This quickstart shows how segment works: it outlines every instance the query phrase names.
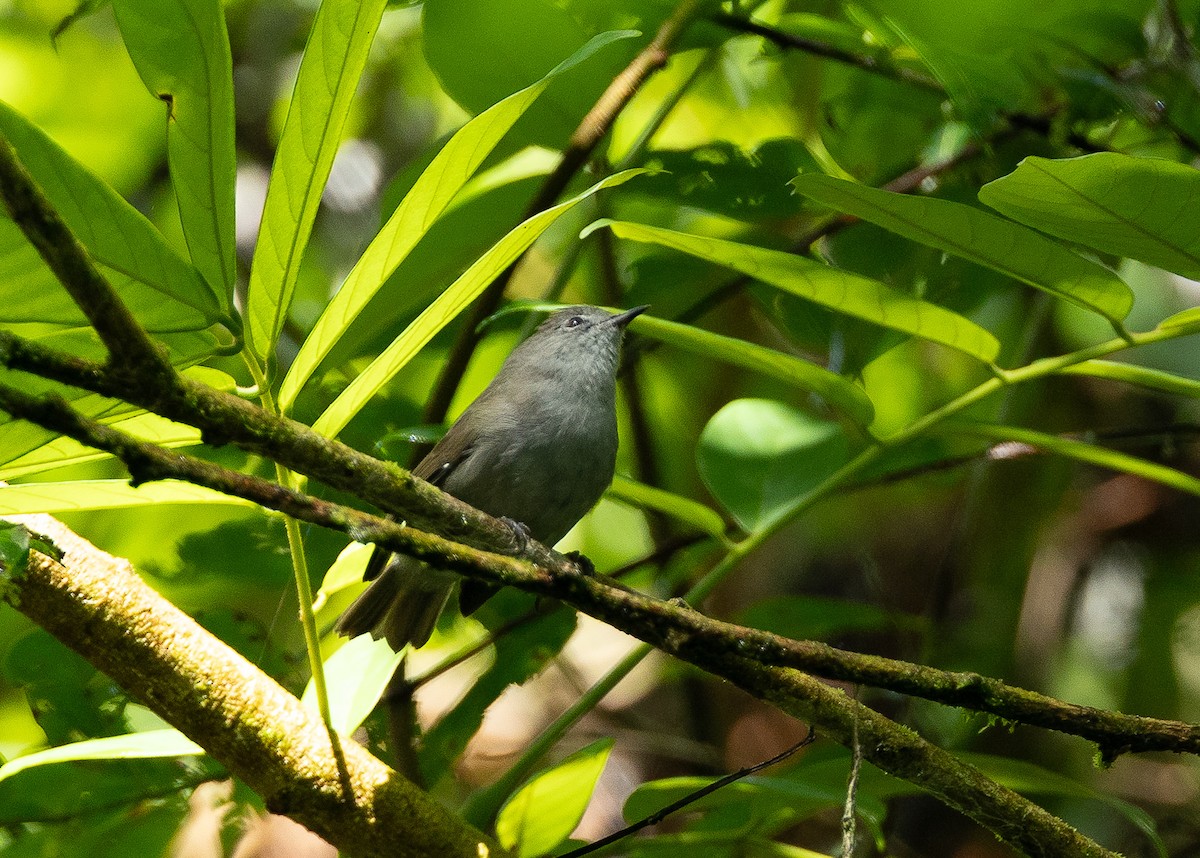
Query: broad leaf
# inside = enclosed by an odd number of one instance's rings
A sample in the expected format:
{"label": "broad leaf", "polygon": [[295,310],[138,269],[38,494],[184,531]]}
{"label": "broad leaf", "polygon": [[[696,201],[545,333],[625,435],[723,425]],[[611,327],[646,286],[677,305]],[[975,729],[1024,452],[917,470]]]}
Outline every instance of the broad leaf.
{"label": "broad leaf", "polygon": [[349,112],[351,103],[387,0],[324,0],[319,9],[301,62],[286,121],[276,153],[251,268],[247,305],[248,343],[263,364],[271,356],[292,299],[300,264]]}
{"label": "broad leaf", "polygon": [[503,846],[520,858],[537,858],[548,853],[564,841],[579,824],[614,743],[610,738],[593,743],[572,755],[552,769],[536,776],[518,791],[501,810],[496,821],[497,836]]}
{"label": "broad leaf", "polygon": [[[0,134],[7,138],[38,185],[143,326],[152,333],[206,328],[218,321],[231,325],[214,294],[196,270],[173,251],[151,223],[119,195],[12,108],[0,102]],[[57,325],[86,324],[85,317],[13,222],[0,217],[0,280],[4,297],[0,317],[7,322],[45,322]]]}
{"label": "broad leaf", "polygon": [[[349,736],[358,728],[371,712],[386,690],[392,676],[407,650],[398,653],[393,651],[386,640],[375,640],[369,635],[364,634],[346,642],[323,663],[327,687],[332,725],[339,734]],[[315,686],[311,678],[305,689],[302,700],[313,712],[317,711]]]}
{"label": "broad leaf", "polygon": [[222,4],[217,0],[113,0],[113,6],[128,52],[149,92],[166,103],[168,159],[182,226],[192,260],[229,312],[235,280],[234,197],[235,180],[234,113],[231,55]]}
{"label": "broad leaf", "polygon": [[619,185],[645,170],[629,170],[607,177],[580,194],[528,219],[511,231],[473,264],[427,308],[358,376],[342,392],[313,425],[314,430],[331,437],[335,436],[353,417],[413,356],[477,297],[489,283],[513,262],[560,216],[597,191]]}
{"label": "broad leaf", "polygon": [[726,523],[716,511],[697,501],[618,475],[614,479],[606,495],[645,510],[659,512],[690,525],[701,532],[717,539],[725,539]]}
{"label": "broad leaf", "polygon": [[1132,258],[1193,279],[1200,278],[1200,232],[1196,228],[1195,213],[1200,205],[1200,171],[1176,162],[1107,152],[1060,160],[1026,157],[1014,172],[982,187],[979,200],[1012,218],[1050,234],[1110,254]]}
{"label": "broad leaf", "polygon": [[747,530],[752,532],[769,525],[790,508],[795,498],[816,485],[845,461],[849,449],[839,424],[816,419],[782,402],[759,399],[742,399],[729,403],[714,416],[702,432],[697,452],[698,467],[703,480],[713,494]]}
{"label": "broad leaf", "polygon": [[405,259],[504,135],[559,72],[582,61],[608,43],[628,37],[628,33],[617,32],[599,35],[539,82],[508,97],[473,119],[455,134],[433,160],[365,251],[330,302],[302,346],[284,380],[279,393],[280,407],[286,411],[291,407],[304,384],[387,279]]}
{"label": "broad leaf", "polygon": [[746,341],[713,333],[693,326],[644,315],[634,319],[630,326],[637,333],[689,351],[762,373],[817,394],[861,425],[869,425],[874,415],[873,405],[862,388],[850,380],[800,358]]}
{"label": "broad leaf", "polygon": [[895,193],[819,174],[804,174],[790,182],[796,191],[827,206],[875,224],[903,236],[995,270],[1098,313],[1117,324],[1126,317],[1133,304],[1133,292],[1115,273],[1034,231],[971,206],[940,199]]}
{"label": "broad leaf", "polygon": [[877,324],[943,344],[989,363],[999,354],[999,343],[993,335],[970,320],[937,305],[910,297],[877,281],[826,266],[794,254],[719,239],[633,223],[601,220],[588,229],[608,227],[619,237],[662,245],[734,270],[794,295]]}
{"label": "broad leaf", "polygon": [[201,747],[175,729],[162,729],[86,740],[59,746],[17,757],[0,767],[0,782],[12,777],[19,773],[36,767],[66,762],[191,756],[205,753]]}
{"label": "broad leaf", "polygon": [[[57,467],[89,461],[111,458],[110,454],[99,451],[26,422],[8,419],[7,423],[0,421],[0,481],[42,472]],[[199,430],[149,414],[131,406],[72,388],[58,387],[46,382],[28,380],[28,376],[12,375],[21,379],[29,391],[54,390],[64,395],[75,409],[105,424],[161,446],[173,447],[199,444],[201,439]],[[232,391],[236,382],[223,371],[194,365],[183,370],[184,375],[221,390]],[[5,380],[5,373],[0,372],[0,380]]]}

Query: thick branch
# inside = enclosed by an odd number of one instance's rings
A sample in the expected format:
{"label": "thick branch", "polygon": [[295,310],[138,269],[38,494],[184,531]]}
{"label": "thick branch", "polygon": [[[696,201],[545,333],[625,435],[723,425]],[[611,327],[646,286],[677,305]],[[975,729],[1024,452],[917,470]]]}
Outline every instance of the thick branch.
{"label": "thick branch", "polygon": [[125,563],[98,550],[46,515],[19,519],[66,551],[62,563],[33,551],[26,571],[0,570],[3,598],[72,648],[204,748],[224,766],[262,796],[269,810],[290,816],[349,854],[379,858],[451,856],[477,858],[496,846],[349,739],[341,740],[350,790],[345,793],[329,737],[321,720],[271,679],[152,590]]}

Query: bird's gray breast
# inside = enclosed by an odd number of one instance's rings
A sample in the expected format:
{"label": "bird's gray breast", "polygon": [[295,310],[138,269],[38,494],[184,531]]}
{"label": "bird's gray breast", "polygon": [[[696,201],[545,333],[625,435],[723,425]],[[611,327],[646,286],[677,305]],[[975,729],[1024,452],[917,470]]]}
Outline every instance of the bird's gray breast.
{"label": "bird's gray breast", "polygon": [[480,431],[469,455],[447,479],[445,489],[460,499],[492,515],[508,517],[526,525],[535,539],[552,546],[596,503],[613,478],[617,447],[615,409],[611,395],[593,395],[586,397],[550,396],[518,403],[494,413],[489,425]]}

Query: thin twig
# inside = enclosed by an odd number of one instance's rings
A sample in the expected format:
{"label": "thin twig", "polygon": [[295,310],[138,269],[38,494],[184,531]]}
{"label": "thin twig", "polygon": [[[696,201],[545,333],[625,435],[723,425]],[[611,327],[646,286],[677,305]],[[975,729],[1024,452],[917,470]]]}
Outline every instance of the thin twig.
{"label": "thin twig", "polygon": [[815,741],[816,733],[810,726],[805,738],[789,748],[769,759],[722,777],[705,786],[693,791],[676,801],[640,820],[601,839],[563,854],[558,858],[576,858],[596,852],[607,846],[629,837],[643,829],[659,823],[672,814],[679,811],[722,788],[772,766],[784,761]]}
{"label": "thin twig", "polygon": [[885,55],[858,54],[813,39],[789,33],[747,18],[727,13],[718,12],[709,16],[714,22],[731,30],[757,35],[784,49],[798,50],[814,55],[830,59],[896,81],[908,84],[936,94],[945,95],[945,89],[936,79],[923,73],[897,64]]}

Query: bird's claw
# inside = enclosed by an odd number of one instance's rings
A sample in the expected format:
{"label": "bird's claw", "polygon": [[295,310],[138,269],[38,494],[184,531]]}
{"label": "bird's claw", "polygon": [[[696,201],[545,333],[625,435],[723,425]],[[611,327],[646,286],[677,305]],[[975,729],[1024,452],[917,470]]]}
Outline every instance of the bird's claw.
{"label": "bird's claw", "polygon": [[514,542],[514,553],[520,554],[525,552],[532,537],[529,528],[524,524],[511,518],[505,516],[498,519],[509,528],[512,534]]}
{"label": "bird's claw", "polygon": [[595,576],[596,572],[594,564],[584,555],[578,551],[572,551],[565,554],[564,556],[575,564],[583,575],[589,577]]}

